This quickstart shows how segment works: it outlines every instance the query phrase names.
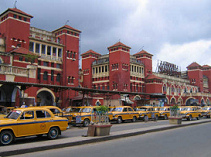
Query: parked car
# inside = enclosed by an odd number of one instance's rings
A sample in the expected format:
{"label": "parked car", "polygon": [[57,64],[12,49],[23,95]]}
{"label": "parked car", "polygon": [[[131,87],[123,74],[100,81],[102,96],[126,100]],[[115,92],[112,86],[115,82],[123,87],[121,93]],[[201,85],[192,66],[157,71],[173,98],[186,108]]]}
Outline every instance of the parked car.
{"label": "parked car", "polygon": [[201,116],[203,117],[210,118],[211,114],[211,106],[205,106],[201,108]]}
{"label": "parked car", "polygon": [[42,136],[43,134],[47,134],[48,139],[56,139],[60,135],[62,131],[66,130],[68,127],[68,121],[66,118],[54,116],[54,115],[49,109],[41,107],[29,107],[27,108],[19,108],[15,109],[8,114],[5,118],[0,121],[0,144],[3,145],[7,145],[11,143],[15,138],[30,136],[36,135],[37,136]]}
{"label": "parked car", "polygon": [[116,106],[112,112],[111,113],[113,116],[114,117],[110,120],[115,121],[118,123],[121,123],[126,120],[132,120],[130,121],[135,122],[139,117],[139,116],[138,112],[134,111],[132,107],[128,106]]}
{"label": "parked car", "polygon": [[77,109],[76,112],[72,112],[72,119],[71,123],[74,125],[81,124],[85,127],[87,127],[90,123],[92,121],[91,117],[93,113],[97,111],[96,108],[96,106],[81,106],[83,107],[78,107],[78,111]]}
{"label": "parked car", "polygon": [[170,115],[170,106],[163,106],[165,107],[160,107],[156,108],[159,110],[157,110],[159,113],[158,117],[162,119],[163,119],[167,120]]}
{"label": "parked car", "polygon": [[200,119],[201,115],[200,107],[196,106],[184,106],[186,107],[182,107],[181,110],[181,115],[183,119],[192,120],[194,118],[198,119],[196,120]]}
{"label": "parked car", "polygon": [[156,109],[155,108],[151,106],[139,106],[135,108],[135,111],[138,112],[139,116],[139,119],[146,121],[149,119],[153,119],[157,120],[159,116],[159,112],[154,110]]}
{"label": "parked car", "polygon": [[39,106],[41,107],[49,109],[55,116],[64,117],[66,117],[67,118],[69,123],[72,121],[72,114],[68,113],[65,112],[60,109],[59,107],[55,106]]}

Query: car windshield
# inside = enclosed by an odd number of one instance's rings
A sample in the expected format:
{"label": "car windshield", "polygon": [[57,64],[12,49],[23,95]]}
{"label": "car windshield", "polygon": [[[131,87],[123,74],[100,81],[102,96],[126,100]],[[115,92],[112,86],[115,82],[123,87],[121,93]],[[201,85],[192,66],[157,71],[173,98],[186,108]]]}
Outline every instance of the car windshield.
{"label": "car windshield", "polygon": [[145,108],[136,108],[136,111],[147,111],[147,109]]}
{"label": "car windshield", "polygon": [[211,108],[209,107],[203,107],[202,110],[211,110]]}
{"label": "car windshield", "polygon": [[91,112],[91,108],[82,108],[80,111],[80,112],[87,113]]}
{"label": "car windshield", "polygon": [[16,119],[20,116],[21,112],[22,111],[16,110],[14,110],[10,112],[6,117],[7,118],[12,119]]}
{"label": "car windshield", "polygon": [[181,111],[191,111],[191,108],[182,108]]}
{"label": "car windshield", "polygon": [[122,107],[118,107],[113,110],[113,111],[120,112],[122,112],[123,108]]}

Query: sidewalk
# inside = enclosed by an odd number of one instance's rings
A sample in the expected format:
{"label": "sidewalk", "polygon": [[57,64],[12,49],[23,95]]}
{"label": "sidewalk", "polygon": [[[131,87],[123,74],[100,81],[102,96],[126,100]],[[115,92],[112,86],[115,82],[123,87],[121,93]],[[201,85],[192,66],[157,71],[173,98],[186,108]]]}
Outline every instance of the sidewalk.
{"label": "sidewalk", "polygon": [[92,143],[104,141],[126,137],[144,134],[147,133],[160,131],[183,127],[193,125],[201,124],[206,123],[210,123],[211,119],[200,119],[202,120],[188,121],[183,121],[181,125],[176,125],[168,124],[164,125],[152,126],[145,128],[136,129],[130,130],[125,130],[121,131],[113,132],[108,136],[88,137],[82,137],[82,136],[66,138],[59,138],[55,140],[48,140],[39,142],[29,143],[20,144],[16,145],[14,144],[7,146],[0,146],[0,156],[7,156],[21,154],[38,151],[58,148],[67,147]]}

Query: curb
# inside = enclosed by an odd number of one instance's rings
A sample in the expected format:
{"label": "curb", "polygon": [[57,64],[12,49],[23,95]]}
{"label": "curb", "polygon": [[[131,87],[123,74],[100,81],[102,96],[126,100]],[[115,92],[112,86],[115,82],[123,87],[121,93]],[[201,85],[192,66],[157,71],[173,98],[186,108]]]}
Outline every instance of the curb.
{"label": "curb", "polygon": [[210,123],[211,121],[210,119],[209,121],[205,121],[193,123],[177,125],[174,125],[161,128],[150,129],[128,133],[116,135],[103,136],[99,137],[95,137],[91,139],[79,141],[63,143],[59,144],[49,145],[39,147],[23,149],[19,149],[17,150],[0,152],[0,157],[6,156],[17,155],[21,154],[30,153],[38,151],[42,151],[46,150],[62,148],[67,147],[76,146],[93,143],[107,141],[121,138],[126,137],[135,136],[144,134],[149,133],[156,132],[173,129],[178,128],[195,125],[207,123]]}

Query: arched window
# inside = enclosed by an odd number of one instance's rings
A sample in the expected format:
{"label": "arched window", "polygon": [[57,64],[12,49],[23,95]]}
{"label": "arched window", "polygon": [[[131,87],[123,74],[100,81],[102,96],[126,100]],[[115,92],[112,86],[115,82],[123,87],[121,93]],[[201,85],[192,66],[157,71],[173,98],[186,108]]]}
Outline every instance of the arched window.
{"label": "arched window", "polygon": [[49,72],[45,71],[43,76],[43,80],[48,80],[48,73]]}

